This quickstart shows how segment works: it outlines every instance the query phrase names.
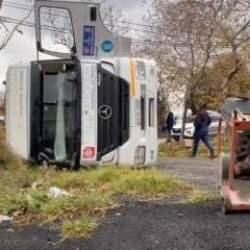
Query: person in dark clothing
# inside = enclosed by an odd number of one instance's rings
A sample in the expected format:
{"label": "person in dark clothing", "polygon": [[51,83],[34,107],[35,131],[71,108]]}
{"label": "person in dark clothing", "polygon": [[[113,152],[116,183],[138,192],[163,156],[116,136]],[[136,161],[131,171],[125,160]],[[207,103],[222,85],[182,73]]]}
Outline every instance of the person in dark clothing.
{"label": "person in dark clothing", "polygon": [[213,158],[214,158],[214,151],[213,147],[210,143],[209,136],[209,127],[211,123],[211,119],[207,111],[207,109],[206,105],[203,105],[200,111],[197,115],[194,121],[195,132],[194,133],[193,150],[192,155],[194,158],[197,154],[200,141],[202,141],[208,149],[210,153],[210,157]]}
{"label": "person in dark clothing", "polygon": [[167,116],[166,121],[166,135],[167,143],[170,142],[171,142],[171,134],[174,124],[174,113],[170,111]]}

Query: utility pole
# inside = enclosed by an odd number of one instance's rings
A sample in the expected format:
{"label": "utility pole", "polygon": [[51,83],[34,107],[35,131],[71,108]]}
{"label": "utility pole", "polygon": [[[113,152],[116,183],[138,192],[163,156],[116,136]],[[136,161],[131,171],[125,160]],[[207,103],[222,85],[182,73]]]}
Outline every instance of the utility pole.
{"label": "utility pole", "polygon": [[0,11],[1,9],[3,0],[0,0]]}

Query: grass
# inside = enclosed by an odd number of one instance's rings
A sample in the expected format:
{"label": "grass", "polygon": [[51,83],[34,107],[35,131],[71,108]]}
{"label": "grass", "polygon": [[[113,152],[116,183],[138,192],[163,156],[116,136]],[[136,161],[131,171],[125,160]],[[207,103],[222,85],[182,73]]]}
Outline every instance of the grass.
{"label": "grass", "polygon": [[[192,147],[188,147],[183,144],[185,143],[181,143],[173,142],[171,144],[161,143],[159,147],[159,156],[162,157],[166,157],[183,158],[187,158],[191,156],[192,152]],[[209,157],[209,153],[208,149],[203,145],[205,144],[200,143],[199,152],[199,157],[203,159],[208,159]],[[230,139],[227,138],[224,142],[223,146],[223,150],[224,152],[228,152],[230,148]],[[215,137],[212,141],[212,145],[214,146],[215,152],[217,152],[218,146],[218,139],[216,138]]]}
{"label": "grass", "polygon": [[91,233],[93,233],[98,225],[96,221],[93,218],[87,217],[86,216],[78,220],[72,221],[74,222],[68,221],[67,221],[63,224],[62,229],[62,231],[64,239],[70,239],[87,238],[91,237]]}
{"label": "grass", "polygon": [[220,195],[213,192],[206,192],[195,189],[193,189],[193,190],[190,194],[188,198],[187,202],[193,204],[205,204],[212,201],[216,201],[220,199]]}
{"label": "grass", "polygon": [[[59,226],[63,234],[64,238],[88,238],[96,227],[101,219],[105,216],[107,211],[118,205],[120,201],[119,197],[124,196],[132,199],[141,200],[147,200],[168,198],[178,195],[187,196],[192,189],[170,176],[163,176],[156,170],[133,170],[126,168],[121,169],[113,167],[108,167],[96,170],[88,171],[81,171],[77,173],[65,172],[58,172],[51,170],[42,171],[38,169],[34,170],[24,166],[14,170],[11,169],[5,170],[0,182],[1,197],[0,200],[0,213],[13,216],[13,214],[20,223],[29,223],[35,221],[41,223],[53,223]],[[49,187],[55,186],[55,185],[69,192],[72,196],[55,199],[48,196]],[[36,189],[32,189],[32,184],[35,181],[41,183]],[[5,185],[8,181],[9,185]],[[11,180],[10,176],[14,177]]]}
{"label": "grass", "polygon": [[5,142],[5,135],[3,127],[2,128],[0,124],[0,163],[2,168],[6,166],[6,164],[10,164],[11,162],[16,160],[14,156],[10,153],[9,149],[6,147]]}
{"label": "grass", "polygon": [[[178,143],[174,142],[171,144],[165,144],[167,143],[160,144],[159,149],[159,153],[160,157],[166,157],[183,158],[187,158],[191,156],[192,152],[192,147],[188,147],[183,144],[184,143]],[[207,149],[206,149],[204,145],[200,145],[199,152],[199,157],[202,158],[209,158],[209,154]]]}
{"label": "grass", "polygon": [[[136,200],[149,200],[169,198],[177,196],[182,196],[186,197],[192,192],[192,188],[169,176],[163,175],[156,169],[140,170],[134,170],[124,167],[120,168],[116,167],[105,167],[94,170],[74,172],[57,171],[54,169],[39,169],[37,166],[32,168],[24,164],[11,154],[4,144],[2,139],[0,141],[1,151],[0,160],[0,214],[13,216],[17,224],[22,224],[39,223],[44,224],[48,223],[54,225],[61,231],[63,239],[76,238],[89,238],[109,210],[122,204],[121,197]],[[58,187],[70,193],[70,196],[66,196],[59,198],[52,198],[48,195],[50,187]]]}

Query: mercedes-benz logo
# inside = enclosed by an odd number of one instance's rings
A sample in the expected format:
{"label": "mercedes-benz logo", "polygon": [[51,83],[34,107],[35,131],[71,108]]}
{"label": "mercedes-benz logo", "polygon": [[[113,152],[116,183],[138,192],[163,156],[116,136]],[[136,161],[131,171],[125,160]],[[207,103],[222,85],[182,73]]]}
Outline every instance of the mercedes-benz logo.
{"label": "mercedes-benz logo", "polygon": [[101,119],[106,120],[110,119],[112,116],[112,108],[108,105],[101,105],[98,109],[98,113]]}

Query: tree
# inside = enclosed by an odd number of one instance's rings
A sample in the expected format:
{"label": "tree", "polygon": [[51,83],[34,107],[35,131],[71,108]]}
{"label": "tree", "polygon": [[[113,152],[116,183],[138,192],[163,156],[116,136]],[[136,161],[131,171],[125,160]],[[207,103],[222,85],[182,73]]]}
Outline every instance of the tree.
{"label": "tree", "polygon": [[207,73],[206,77],[202,79],[198,86],[193,91],[190,97],[189,103],[193,110],[199,110],[202,104],[207,103],[210,109],[220,110],[225,102],[225,98],[231,96],[240,96],[245,97],[249,95],[250,83],[250,71],[247,64],[247,62],[242,55],[240,59],[242,64],[240,69],[233,79],[228,83],[224,90],[227,94],[226,96],[222,94],[221,89],[224,83],[225,76],[227,78],[228,73],[234,66],[234,59],[232,53],[229,53],[218,56],[214,62],[206,69]]}
{"label": "tree", "polygon": [[[249,15],[250,9],[250,0],[181,0],[177,1],[165,0],[156,0],[153,4],[153,9],[148,18],[152,25],[156,26],[159,32],[157,37],[161,38],[156,41],[154,32],[146,45],[148,51],[155,57],[157,61],[161,58],[160,63],[165,63],[169,75],[176,80],[164,84],[178,84],[175,77],[180,78],[181,82],[188,81],[184,84],[191,93],[193,88],[206,74],[206,66],[210,64],[217,56],[224,52],[231,52],[234,60],[233,68],[229,70],[224,80],[223,89],[230,82],[241,66],[240,53],[244,47],[249,44],[250,36],[250,19]],[[161,59],[165,56],[165,60]]]}
{"label": "tree", "polygon": [[185,121],[190,98],[192,91],[206,75],[206,69],[215,54],[213,40],[216,29],[214,21],[220,10],[220,5],[214,12],[205,1],[180,1],[176,2],[169,0],[156,0],[153,4],[153,9],[148,18],[153,26],[157,27],[158,35],[156,39],[155,33],[152,33],[146,44],[146,49],[156,60],[161,70],[160,77],[161,88],[171,94],[175,93],[176,99],[180,98],[185,104],[184,119],[182,132],[184,131]]}
{"label": "tree", "polygon": [[[243,82],[234,83],[237,76],[245,67],[241,55],[249,43],[250,37],[250,20],[249,16],[250,8],[250,0],[180,0],[176,1],[168,0],[155,0],[152,5],[152,9],[146,17],[148,23],[155,28],[154,32],[148,32],[143,52],[150,56],[153,56],[158,63],[160,70],[159,76],[162,89],[166,89],[162,93],[175,93],[181,97],[185,91],[184,101],[186,109],[189,108],[195,113],[199,107],[194,103],[196,93],[203,93],[207,89],[208,93],[213,88],[203,88],[203,82],[209,85],[213,83],[208,81],[211,70],[211,65],[223,54],[230,54],[230,63],[221,74],[219,78],[221,82],[219,92],[224,99],[229,93],[231,83],[240,84]],[[197,101],[206,101],[205,98],[202,98]],[[184,124],[185,120],[186,112],[184,112]]]}
{"label": "tree", "polygon": [[17,32],[21,33],[23,32],[19,30],[19,28],[31,15],[33,11],[33,8],[31,8],[28,13],[28,14],[25,15],[24,18],[19,21],[13,28],[9,28],[5,23],[5,22],[4,18],[0,16],[0,31],[1,35],[0,40],[0,52],[7,47],[8,44],[15,34]]}
{"label": "tree", "polygon": [[112,5],[107,4],[106,1],[103,1],[102,4],[101,12],[102,18],[104,23],[111,32],[115,34],[123,36],[128,34],[130,27],[129,23],[125,14],[121,9],[117,8]]}
{"label": "tree", "polygon": [[241,54],[244,49],[244,47],[248,46],[250,41],[250,19],[249,15],[250,9],[250,0],[220,0],[221,7],[221,12],[217,19],[216,18],[216,23],[218,28],[217,33],[218,43],[222,45],[221,47],[227,47],[231,52],[231,56],[233,63],[224,78],[221,90],[226,97],[227,85],[231,82],[241,69],[245,65],[243,64]]}

